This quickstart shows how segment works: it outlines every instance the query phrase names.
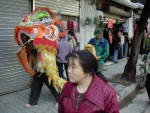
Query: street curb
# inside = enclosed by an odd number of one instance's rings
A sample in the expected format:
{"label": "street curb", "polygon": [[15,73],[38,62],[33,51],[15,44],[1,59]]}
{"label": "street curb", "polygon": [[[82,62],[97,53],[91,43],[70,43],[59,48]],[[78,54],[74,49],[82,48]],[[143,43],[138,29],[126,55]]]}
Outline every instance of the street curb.
{"label": "street curb", "polygon": [[136,89],[137,85],[138,84],[135,83],[131,84],[131,85],[127,87],[123,90],[121,92],[120,91],[118,96],[117,94],[117,98],[118,102],[120,102],[126,97],[130,94]]}
{"label": "street curb", "polygon": [[[114,62],[113,61],[109,61],[105,63],[104,62],[104,66],[108,66],[114,64]],[[127,60],[127,58],[123,58],[123,59],[118,60],[119,62]]]}

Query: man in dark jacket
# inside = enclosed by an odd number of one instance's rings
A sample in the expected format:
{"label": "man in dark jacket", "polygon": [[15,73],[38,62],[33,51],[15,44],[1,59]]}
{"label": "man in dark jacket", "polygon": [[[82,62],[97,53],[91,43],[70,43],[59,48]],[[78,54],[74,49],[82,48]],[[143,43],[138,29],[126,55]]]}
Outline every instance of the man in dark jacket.
{"label": "man in dark jacket", "polygon": [[121,37],[121,31],[118,31],[117,35],[114,37],[114,42],[113,40],[114,44],[114,48],[113,61],[114,63],[118,63],[117,59],[118,61],[118,53],[121,39],[120,35]]}

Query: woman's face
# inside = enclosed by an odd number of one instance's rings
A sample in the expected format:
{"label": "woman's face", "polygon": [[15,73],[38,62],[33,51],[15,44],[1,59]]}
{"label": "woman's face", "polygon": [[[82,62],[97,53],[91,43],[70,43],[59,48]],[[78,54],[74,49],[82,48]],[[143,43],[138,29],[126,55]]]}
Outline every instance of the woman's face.
{"label": "woman's face", "polygon": [[87,77],[87,76],[83,71],[83,69],[79,63],[79,60],[76,58],[69,58],[68,69],[68,77],[70,82],[75,83],[79,83]]}

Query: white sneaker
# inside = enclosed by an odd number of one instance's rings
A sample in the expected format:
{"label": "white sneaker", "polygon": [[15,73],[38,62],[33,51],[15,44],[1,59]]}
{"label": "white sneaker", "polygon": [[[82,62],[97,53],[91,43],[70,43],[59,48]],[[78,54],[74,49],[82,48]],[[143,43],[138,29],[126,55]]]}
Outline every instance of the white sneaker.
{"label": "white sneaker", "polygon": [[25,106],[26,108],[37,107],[37,105],[33,105],[27,104]]}

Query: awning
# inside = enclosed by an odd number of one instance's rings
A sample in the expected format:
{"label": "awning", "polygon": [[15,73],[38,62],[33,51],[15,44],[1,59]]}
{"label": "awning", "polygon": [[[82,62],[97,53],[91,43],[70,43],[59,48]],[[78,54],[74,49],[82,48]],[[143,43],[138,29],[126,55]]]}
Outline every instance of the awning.
{"label": "awning", "polygon": [[115,15],[108,13],[104,13],[104,16],[105,20],[103,21],[106,21],[110,19],[114,20],[113,21],[113,23],[115,23],[117,19],[118,22],[122,22],[126,21],[125,18],[122,18],[116,15]]}
{"label": "awning", "polygon": [[131,13],[118,8],[111,6],[110,5],[109,13],[110,13],[122,16],[129,17],[131,16]]}
{"label": "awning", "polygon": [[132,9],[139,9],[137,8],[142,9],[143,9],[144,5],[140,3],[134,3],[129,1],[121,0],[111,0],[113,1],[128,7]]}
{"label": "awning", "polygon": [[111,0],[117,2],[118,3],[128,7],[132,9],[137,9],[138,7],[138,5],[133,3],[129,1],[121,0]]}

